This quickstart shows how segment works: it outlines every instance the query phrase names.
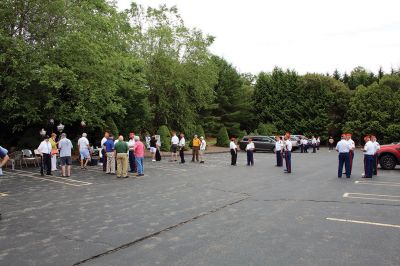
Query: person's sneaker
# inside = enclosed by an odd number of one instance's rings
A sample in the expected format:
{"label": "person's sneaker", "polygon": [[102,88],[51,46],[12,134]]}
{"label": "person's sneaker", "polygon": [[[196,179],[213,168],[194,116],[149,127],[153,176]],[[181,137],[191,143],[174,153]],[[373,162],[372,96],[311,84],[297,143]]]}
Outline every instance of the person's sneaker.
{"label": "person's sneaker", "polygon": [[199,162],[204,164],[204,161],[201,161]]}
{"label": "person's sneaker", "polygon": [[152,160],[152,162],[156,162],[156,160]]}

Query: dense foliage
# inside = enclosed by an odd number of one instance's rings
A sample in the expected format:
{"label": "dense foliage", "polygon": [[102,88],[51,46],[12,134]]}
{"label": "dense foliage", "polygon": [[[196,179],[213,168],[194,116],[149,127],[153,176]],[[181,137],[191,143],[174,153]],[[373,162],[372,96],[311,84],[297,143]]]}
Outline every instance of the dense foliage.
{"label": "dense foliage", "polygon": [[381,68],[376,75],[359,66],[348,74],[342,74],[335,70],[331,75],[312,74],[300,75],[295,71],[276,68],[270,73],[263,72],[256,76],[248,73],[241,73],[226,60],[210,53],[209,48],[215,39],[197,29],[188,28],[180,16],[176,7],[145,8],[133,2],[129,10],[118,11],[112,1],[100,0],[67,1],[63,0],[2,0],[0,4],[0,110],[0,140],[1,144],[23,146],[36,145],[39,139],[39,130],[56,131],[57,123],[64,123],[66,132],[73,138],[84,131],[88,132],[92,142],[100,140],[103,130],[107,129],[116,135],[120,133],[125,135],[132,131],[141,134],[145,132],[155,133],[159,127],[166,124],[168,139],[169,129],[185,132],[189,141],[195,134],[219,137],[221,146],[227,144],[226,139],[230,136],[240,137],[250,132],[269,135],[289,131],[294,134],[319,135],[324,140],[330,135],[337,137],[344,131],[350,131],[359,139],[365,133],[375,133],[383,142],[400,141],[400,73],[394,69],[389,73],[384,73]]}

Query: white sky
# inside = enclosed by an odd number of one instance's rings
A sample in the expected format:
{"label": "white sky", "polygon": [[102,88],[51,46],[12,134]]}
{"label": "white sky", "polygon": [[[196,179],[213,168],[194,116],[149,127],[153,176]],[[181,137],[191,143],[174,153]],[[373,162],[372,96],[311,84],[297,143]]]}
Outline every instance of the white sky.
{"label": "white sky", "polygon": [[[308,72],[331,73],[337,68],[343,75],[344,71],[350,72],[353,68],[360,65],[376,73],[381,65],[387,73],[393,67],[397,69],[400,65],[400,1],[396,0],[285,0],[250,0],[244,1],[230,0],[137,0],[139,4],[156,7],[160,4],[171,6],[176,5],[187,26],[199,28],[205,33],[215,36],[216,40],[210,49],[213,53],[223,57],[233,64],[241,72],[249,72],[256,74],[262,71],[271,71],[274,66],[293,69],[302,74]],[[118,0],[119,8],[124,9],[129,7],[132,0]]]}

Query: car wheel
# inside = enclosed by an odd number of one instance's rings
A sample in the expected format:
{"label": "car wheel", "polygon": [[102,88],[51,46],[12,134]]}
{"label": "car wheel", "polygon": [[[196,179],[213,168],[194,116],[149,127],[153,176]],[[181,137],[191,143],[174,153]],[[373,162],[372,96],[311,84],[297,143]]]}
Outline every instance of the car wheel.
{"label": "car wheel", "polygon": [[382,169],[391,170],[395,168],[396,164],[396,159],[393,155],[389,154],[385,154],[380,157],[379,162],[381,166]]}

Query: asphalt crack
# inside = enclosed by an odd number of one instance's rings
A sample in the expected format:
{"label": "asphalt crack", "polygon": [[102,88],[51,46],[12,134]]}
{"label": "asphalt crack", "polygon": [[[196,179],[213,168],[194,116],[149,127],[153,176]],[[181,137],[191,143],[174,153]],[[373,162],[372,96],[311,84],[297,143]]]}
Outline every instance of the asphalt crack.
{"label": "asphalt crack", "polygon": [[160,230],[151,234],[147,235],[130,242],[124,244],[112,249],[106,251],[102,253],[98,254],[86,259],[80,261],[72,265],[74,266],[81,265],[85,263],[96,259],[122,250],[137,244],[152,237],[156,236],[169,231],[186,224],[194,221],[200,218],[210,215],[228,207],[232,206],[241,202],[249,198],[250,197],[245,197],[240,199],[233,202],[228,203],[224,205],[211,210],[200,214],[189,219],[168,227]]}

